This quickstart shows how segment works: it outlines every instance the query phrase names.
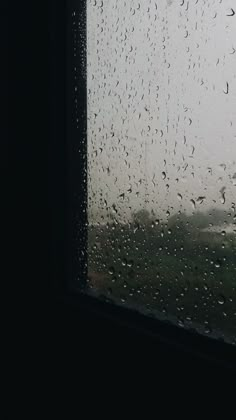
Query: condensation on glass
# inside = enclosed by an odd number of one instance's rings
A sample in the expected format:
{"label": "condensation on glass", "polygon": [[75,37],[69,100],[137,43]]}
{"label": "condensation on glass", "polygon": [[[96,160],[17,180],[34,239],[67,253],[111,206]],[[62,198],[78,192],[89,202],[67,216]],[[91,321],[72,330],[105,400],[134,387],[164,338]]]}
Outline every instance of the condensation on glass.
{"label": "condensation on glass", "polygon": [[236,330],[236,82],[236,27],[235,2],[231,0],[175,0],[145,1],[89,0],[87,4],[87,65],[88,135],[88,288],[91,293],[122,305],[136,308],[143,312],[225,340],[235,344]]}

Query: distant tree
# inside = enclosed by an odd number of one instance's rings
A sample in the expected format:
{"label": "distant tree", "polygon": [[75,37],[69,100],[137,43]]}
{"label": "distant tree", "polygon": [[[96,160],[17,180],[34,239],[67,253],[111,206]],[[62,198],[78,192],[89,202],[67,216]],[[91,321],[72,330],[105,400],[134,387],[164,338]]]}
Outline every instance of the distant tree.
{"label": "distant tree", "polygon": [[144,226],[150,223],[151,221],[151,216],[148,210],[144,209],[141,209],[141,210],[134,212],[133,211],[132,217],[134,222],[140,225]]}
{"label": "distant tree", "polygon": [[193,228],[203,229],[207,227],[209,224],[210,222],[209,215],[210,214],[197,211],[197,212],[187,217],[190,229]]}
{"label": "distant tree", "polygon": [[173,235],[176,239],[178,238],[179,240],[186,239],[186,235],[187,235],[189,231],[188,228],[188,219],[185,213],[180,214],[176,213],[170,217],[168,223],[168,227],[172,229]]}
{"label": "distant tree", "polygon": [[229,219],[227,216],[227,211],[216,208],[212,208],[207,212],[201,212],[199,211],[195,213],[188,217],[189,226],[193,228],[203,229],[208,227],[211,223],[217,226],[221,225],[227,219],[229,223]]}

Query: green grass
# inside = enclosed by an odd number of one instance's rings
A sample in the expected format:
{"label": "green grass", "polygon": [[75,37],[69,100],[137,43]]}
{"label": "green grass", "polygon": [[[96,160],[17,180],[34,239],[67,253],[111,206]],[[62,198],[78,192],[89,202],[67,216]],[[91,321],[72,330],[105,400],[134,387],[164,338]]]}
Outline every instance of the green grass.
{"label": "green grass", "polygon": [[224,333],[236,337],[236,248],[233,239],[229,246],[223,248],[222,243],[217,236],[209,236],[207,243],[206,236],[198,235],[197,239],[193,232],[176,230],[174,227],[169,233],[167,228],[159,226],[152,228],[148,226],[136,229],[135,225],[120,226],[116,225],[111,228],[89,228],[89,273],[100,273],[101,282],[92,286],[97,287],[99,294],[120,300],[129,304],[135,303],[145,308],[155,311],[167,312],[183,321],[194,322],[208,326],[212,329],[219,329]]}

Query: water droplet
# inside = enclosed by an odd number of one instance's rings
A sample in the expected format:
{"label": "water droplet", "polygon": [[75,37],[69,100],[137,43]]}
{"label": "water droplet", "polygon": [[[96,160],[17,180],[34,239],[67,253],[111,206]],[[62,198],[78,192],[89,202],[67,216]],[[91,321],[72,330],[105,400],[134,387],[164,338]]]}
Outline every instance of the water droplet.
{"label": "water droplet", "polygon": [[117,208],[116,207],[114,203],[112,206],[112,212],[117,214],[118,212]]}
{"label": "water droplet", "polygon": [[235,15],[235,12],[233,8],[230,8],[229,12],[226,14],[226,16],[231,17]]}
{"label": "water droplet", "polygon": [[221,203],[224,204],[225,204],[226,199],[225,196],[225,192],[223,192],[221,196]]}
{"label": "water droplet", "polygon": [[210,334],[212,331],[210,327],[208,326],[205,327],[205,332],[206,334]]}
{"label": "water droplet", "polygon": [[226,85],[223,91],[226,95],[227,94],[229,93],[229,85],[227,81],[226,84]]}
{"label": "water droplet", "polygon": [[127,260],[124,258],[122,261],[122,266],[126,266],[127,264]]}
{"label": "water droplet", "polygon": [[114,268],[115,267],[109,267],[109,270],[108,271],[110,275],[113,275],[115,271]]}
{"label": "water droplet", "polygon": [[206,198],[205,196],[199,196],[196,201],[198,204],[202,204]]}
{"label": "water droplet", "polygon": [[219,295],[217,301],[220,305],[223,305],[225,302],[225,297],[223,295]]}
{"label": "water droplet", "polygon": [[215,263],[215,267],[218,268],[222,267],[221,266],[221,263],[218,259]]}

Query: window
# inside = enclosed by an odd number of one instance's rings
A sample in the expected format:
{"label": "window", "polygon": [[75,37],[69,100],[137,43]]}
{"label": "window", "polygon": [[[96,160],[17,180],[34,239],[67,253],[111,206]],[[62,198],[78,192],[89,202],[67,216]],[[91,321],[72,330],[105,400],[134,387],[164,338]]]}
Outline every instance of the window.
{"label": "window", "polygon": [[[236,340],[236,154],[236,18],[231,1],[192,1],[152,0],[147,1],[89,0],[87,4],[87,16],[74,31],[76,43],[84,32],[87,18],[87,75],[85,71],[85,60],[80,60],[81,80],[77,77],[78,67],[74,67],[75,81],[75,104],[78,125],[82,117],[76,94],[87,77],[87,150],[84,141],[79,143],[80,156],[87,154],[87,162],[81,160],[86,176],[87,233],[88,237],[87,247],[78,257],[86,261],[87,277],[86,293],[141,312],[162,320],[167,320],[182,327],[194,329],[203,334],[235,344]],[[85,214],[79,209],[80,219],[77,235],[84,238]],[[82,278],[78,275],[78,287]],[[85,182],[81,187],[85,193]],[[77,26],[76,16],[72,17]]]}

